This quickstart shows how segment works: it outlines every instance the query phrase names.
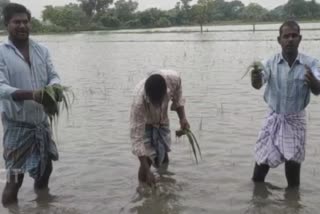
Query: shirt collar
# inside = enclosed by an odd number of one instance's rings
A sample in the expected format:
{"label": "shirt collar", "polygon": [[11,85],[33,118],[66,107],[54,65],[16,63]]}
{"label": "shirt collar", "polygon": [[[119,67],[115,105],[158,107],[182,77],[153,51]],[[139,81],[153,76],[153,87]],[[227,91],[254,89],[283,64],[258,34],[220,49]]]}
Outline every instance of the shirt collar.
{"label": "shirt collar", "polygon": [[[295,61],[295,63],[304,64],[303,58],[301,54],[299,52]],[[281,52],[279,55],[278,64],[283,63],[281,62],[286,61],[283,56]]]}
{"label": "shirt collar", "polygon": [[[16,48],[12,41],[8,38],[4,43],[6,46],[9,46],[16,49]],[[29,47],[33,47],[34,43],[32,39],[29,38]]]}

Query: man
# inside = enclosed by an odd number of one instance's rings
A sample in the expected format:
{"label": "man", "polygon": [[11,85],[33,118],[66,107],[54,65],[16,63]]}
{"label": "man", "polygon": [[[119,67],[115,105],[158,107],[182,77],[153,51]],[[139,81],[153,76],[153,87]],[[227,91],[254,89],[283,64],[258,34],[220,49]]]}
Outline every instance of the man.
{"label": "man", "polygon": [[8,173],[7,180],[2,197],[2,204],[6,206],[17,201],[17,197],[18,191],[22,184],[25,172],[29,172],[30,176],[35,179],[34,187],[36,191],[39,190],[47,189],[50,175],[52,171],[52,160],[58,160],[58,155],[57,148],[51,137],[51,131],[48,125],[47,116],[44,112],[41,102],[41,89],[48,85],[60,84],[60,80],[58,75],[55,71],[47,49],[29,38],[31,15],[29,11],[22,5],[10,3],[3,10],[4,23],[9,34],[8,41],[0,46],[0,91],[2,124],[4,129],[3,141],[5,165]]}
{"label": "man", "polygon": [[318,69],[318,60],[298,52],[298,48],[302,38],[299,25],[294,21],[286,21],[281,26],[279,32],[278,42],[281,46],[282,52],[275,55],[264,63],[263,71],[253,70],[251,74],[252,86],[256,89],[260,89],[264,83],[266,86],[264,98],[270,109],[264,125],[259,135],[255,148],[255,157],[256,163],[252,180],[255,182],[264,182],[266,176],[270,167],[274,168],[284,162],[285,164],[285,173],[288,184],[288,187],[298,187],[300,183],[300,172],[301,164],[305,157],[306,123],[305,109],[309,103],[310,97],[310,91],[317,96],[320,92],[320,73]]}
{"label": "man", "polygon": [[140,163],[138,178],[141,183],[145,183],[151,186],[156,183],[154,176],[150,170],[151,165],[157,168],[166,168],[169,162],[168,152],[170,151],[170,146],[171,142],[169,125],[168,110],[168,105],[170,100],[172,101],[171,110],[176,111],[180,121],[181,129],[186,129],[191,128],[186,117],[184,107],[184,100],[182,96],[182,89],[180,76],[175,71],[167,70],[163,70],[150,76],[143,80],[137,85],[131,110],[130,122],[130,126],[132,146],[132,151],[134,155],[138,156]]}

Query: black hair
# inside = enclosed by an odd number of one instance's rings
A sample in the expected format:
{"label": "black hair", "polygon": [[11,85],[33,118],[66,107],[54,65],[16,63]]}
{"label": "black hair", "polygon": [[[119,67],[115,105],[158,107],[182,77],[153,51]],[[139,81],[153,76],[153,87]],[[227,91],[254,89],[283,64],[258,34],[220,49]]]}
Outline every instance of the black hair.
{"label": "black hair", "polygon": [[299,25],[296,21],[292,20],[288,20],[286,21],[280,26],[279,31],[279,35],[281,36],[283,28],[286,27],[296,28],[297,29],[299,34],[300,34],[300,27]]}
{"label": "black hair", "polygon": [[11,19],[14,15],[20,13],[25,13],[28,17],[29,22],[31,19],[31,14],[29,10],[24,6],[20,4],[14,3],[8,3],[4,8],[2,14],[3,12],[3,17],[5,26],[7,26],[7,25]]}
{"label": "black hair", "polygon": [[167,91],[167,85],[165,79],[159,74],[153,74],[146,80],[144,88],[145,90],[145,92],[148,97],[153,104],[160,104],[162,101]]}

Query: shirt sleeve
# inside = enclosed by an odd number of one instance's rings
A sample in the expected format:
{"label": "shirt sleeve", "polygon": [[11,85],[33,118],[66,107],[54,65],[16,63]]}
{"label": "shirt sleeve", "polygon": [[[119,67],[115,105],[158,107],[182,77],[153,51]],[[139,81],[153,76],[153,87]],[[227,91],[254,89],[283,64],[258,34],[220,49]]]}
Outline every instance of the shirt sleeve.
{"label": "shirt sleeve", "polygon": [[318,60],[316,60],[312,63],[311,70],[313,74],[316,78],[316,79],[320,81],[320,64]]}
{"label": "shirt sleeve", "polygon": [[48,85],[61,84],[61,81],[59,76],[54,67],[49,51],[47,49],[46,66],[48,74],[48,78],[50,80],[48,81]]}
{"label": "shirt sleeve", "polygon": [[18,90],[19,89],[11,86],[10,86],[7,75],[8,73],[6,65],[0,62],[0,99],[10,99],[12,98],[11,94]]}
{"label": "shirt sleeve", "polygon": [[132,153],[137,156],[145,156],[147,155],[146,150],[144,144],[144,139],[145,129],[146,119],[145,108],[143,104],[143,102],[140,97],[135,97],[131,107],[130,118],[130,135],[132,146]]}
{"label": "shirt sleeve", "polygon": [[176,111],[179,107],[181,107],[185,105],[185,100],[182,93],[182,85],[180,76],[176,76],[174,77],[170,77],[172,78],[171,80],[173,83],[172,103],[171,108],[172,111]]}
{"label": "shirt sleeve", "polygon": [[10,86],[8,75],[8,71],[7,67],[4,63],[0,61],[0,99],[3,100],[7,100],[11,102],[14,109],[17,112],[21,110],[24,102],[22,101],[17,102],[13,100],[12,94],[16,91],[19,90],[18,88]]}
{"label": "shirt sleeve", "polygon": [[270,77],[271,72],[270,67],[269,61],[267,60],[265,60],[261,62],[263,66],[262,75],[262,80],[263,84],[267,83]]}

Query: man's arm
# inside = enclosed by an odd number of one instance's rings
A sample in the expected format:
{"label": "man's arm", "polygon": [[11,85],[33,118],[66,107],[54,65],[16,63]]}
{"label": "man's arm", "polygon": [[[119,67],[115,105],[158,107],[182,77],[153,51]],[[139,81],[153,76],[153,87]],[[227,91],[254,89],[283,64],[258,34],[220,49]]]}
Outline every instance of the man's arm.
{"label": "man's arm", "polygon": [[46,50],[46,67],[48,74],[48,85],[61,84],[61,81],[59,76],[55,69],[55,68],[51,59],[51,58],[50,54],[48,50]]}
{"label": "man's arm", "polygon": [[174,91],[173,92],[172,102],[171,109],[176,111],[178,116],[181,128],[182,129],[189,129],[190,127],[185,112],[184,103],[185,105],[185,99],[183,98],[182,91],[182,85],[180,76],[176,76],[178,77],[173,77],[171,78],[175,78],[176,86]]}
{"label": "man's arm", "polygon": [[16,90],[16,91],[11,94],[13,95],[11,95],[13,100],[16,101],[32,100],[34,99],[34,92],[30,90]]}
{"label": "man's arm", "polygon": [[305,66],[306,70],[305,79],[306,82],[310,88],[311,92],[315,95],[319,95],[320,93],[320,72],[318,67],[316,66],[312,68],[311,68],[306,65]]}
{"label": "man's arm", "polygon": [[11,95],[13,100],[20,102],[18,101],[32,100],[37,102],[41,104],[42,98],[42,91],[40,90],[15,90]]}
{"label": "man's arm", "polygon": [[177,111],[176,109],[179,119],[180,125],[182,130],[186,129],[190,129],[190,125],[186,117],[184,106],[181,106],[177,108]]}

